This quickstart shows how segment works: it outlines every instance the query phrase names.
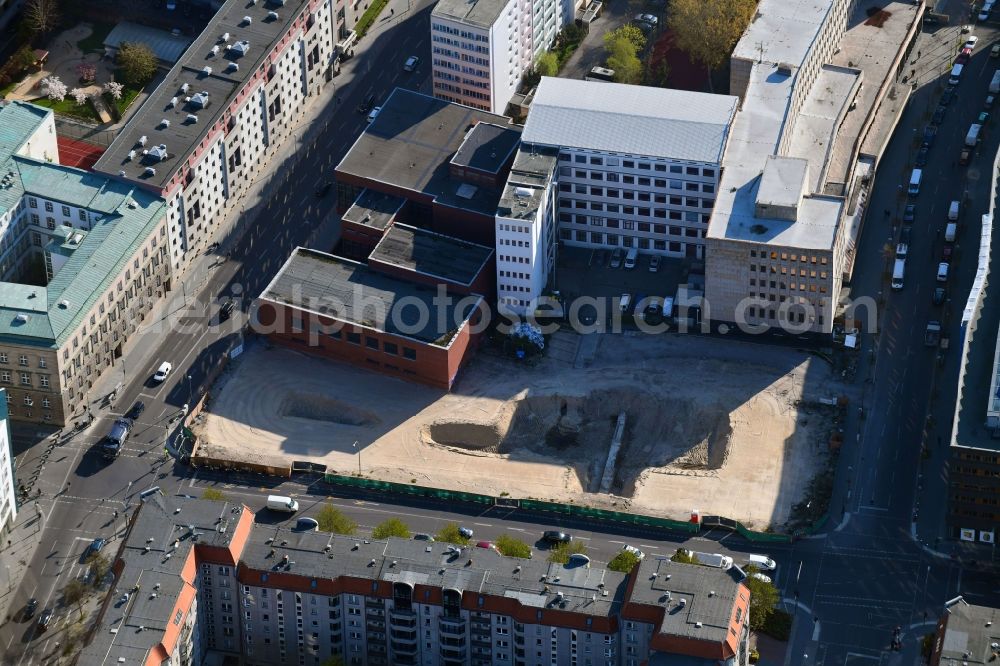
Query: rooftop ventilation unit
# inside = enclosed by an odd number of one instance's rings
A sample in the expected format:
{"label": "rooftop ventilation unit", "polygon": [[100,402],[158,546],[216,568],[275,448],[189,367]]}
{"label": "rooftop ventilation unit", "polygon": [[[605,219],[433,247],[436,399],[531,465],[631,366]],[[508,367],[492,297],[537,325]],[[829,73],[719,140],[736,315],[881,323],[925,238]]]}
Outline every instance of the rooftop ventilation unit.
{"label": "rooftop ventilation unit", "polygon": [[151,167],[146,167],[144,171],[144,175],[148,177],[150,177],[155,176],[156,172],[155,168]]}
{"label": "rooftop ventilation unit", "polygon": [[197,123],[198,119],[198,116],[194,114],[188,114],[186,117],[186,121],[189,123]]}
{"label": "rooftop ventilation unit", "polygon": [[244,16],[243,19],[243,24],[249,26],[252,22],[252,17],[250,16]]}
{"label": "rooftop ventilation unit", "polygon": [[685,598],[681,598],[680,597],[679,602],[680,607],[686,607],[687,601]]}
{"label": "rooftop ventilation unit", "polygon": [[127,173],[123,170],[121,170],[117,173],[120,177],[124,177],[126,174]]}
{"label": "rooftop ventilation unit", "polygon": [[23,324],[27,323],[30,319],[30,315],[23,313],[18,313],[15,317],[15,322],[19,324]]}
{"label": "rooftop ventilation unit", "polygon": [[59,301],[59,307],[63,309],[67,309],[69,305],[69,301],[64,299],[64,300]]}
{"label": "rooftop ventilation unit", "polygon": [[234,62],[230,62],[227,69],[231,71],[237,71],[239,70],[239,66],[238,64]]}
{"label": "rooftop ventilation unit", "polygon": [[777,66],[777,72],[782,75],[791,76],[793,72],[793,65],[786,63],[779,63]]}
{"label": "rooftop ventilation unit", "polygon": [[701,621],[697,621],[695,624],[696,628],[701,628],[703,627],[703,623]]}
{"label": "rooftop ventilation unit", "polygon": [[187,83],[183,83],[181,87],[181,91],[182,93],[186,93],[189,91],[190,87],[191,86]]}
{"label": "rooftop ventilation unit", "polygon": [[213,56],[217,56],[219,53],[220,48],[218,45],[214,45],[211,50],[211,52]]}
{"label": "rooftop ventilation unit", "polygon": [[168,128],[170,125],[170,120],[165,118],[161,120],[161,127],[164,128]]}
{"label": "rooftop ventilation unit", "polygon": [[168,155],[167,148],[165,144],[161,144],[149,150],[149,157],[161,161],[166,159]]}
{"label": "rooftop ventilation unit", "polygon": [[523,187],[515,187],[514,193],[518,197],[525,198],[531,196],[532,192],[531,188]]}
{"label": "rooftop ventilation unit", "polygon": [[228,42],[230,38],[230,34],[229,32],[225,32],[221,37],[220,41],[224,42]]}
{"label": "rooftop ventilation unit", "polygon": [[249,51],[250,46],[249,41],[245,40],[241,40],[229,47],[229,50],[240,56],[245,56]]}
{"label": "rooftop ventilation unit", "polygon": [[146,135],[142,135],[138,140],[138,144],[141,146],[145,146],[148,140]]}
{"label": "rooftop ventilation unit", "polygon": [[127,161],[130,161],[134,159],[136,155],[136,151],[134,150],[130,150],[127,156]]}
{"label": "rooftop ventilation unit", "polygon": [[279,17],[277,12],[275,11],[269,11],[268,14],[268,19],[274,21],[278,20]]}
{"label": "rooftop ventilation unit", "polygon": [[205,66],[202,71],[202,73],[206,76],[210,76],[212,73],[212,67],[208,66]]}
{"label": "rooftop ventilation unit", "polygon": [[171,108],[176,107],[178,100],[178,96],[173,96],[175,97],[172,97],[169,103],[169,107]]}
{"label": "rooftop ventilation unit", "polygon": [[197,108],[203,108],[207,107],[209,100],[209,95],[208,91],[202,91],[192,96],[191,97],[189,103],[193,106]]}

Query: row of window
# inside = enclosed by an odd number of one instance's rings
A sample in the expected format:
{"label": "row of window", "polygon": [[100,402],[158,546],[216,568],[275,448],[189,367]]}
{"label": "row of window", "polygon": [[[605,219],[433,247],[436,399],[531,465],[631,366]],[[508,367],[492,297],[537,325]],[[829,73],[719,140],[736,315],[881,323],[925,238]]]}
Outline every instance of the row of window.
{"label": "row of window", "polygon": [[[61,212],[64,217],[71,217],[71,210],[69,206],[61,205]],[[54,212],[54,204],[50,201],[44,201],[44,210],[47,212]],[[31,208],[38,208],[38,200],[34,197],[28,197],[28,203]],[[83,208],[78,211],[79,219],[82,221],[86,221],[86,212]]]}
{"label": "row of window", "polygon": [[[20,354],[18,358],[18,364],[26,368],[29,364],[29,357],[24,354]],[[0,364],[7,364],[9,361],[9,355],[5,352],[0,352]],[[38,357],[38,367],[43,368],[47,368],[47,360],[43,357]]]}
{"label": "row of window", "polygon": [[615,234],[564,229],[560,231],[560,239],[615,247],[635,247],[639,249],[650,249],[673,253],[685,253],[689,256],[693,256],[698,245],[694,242],[669,241],[630,236],[622,236]]}
{"label": "row of window", "polygon": [[[589,187],[585,185],[575,185],[571,188],[565,183],[560,183],[560,192],[580,194],[596,197],[619,198],[629,201],[642,201],[684,206],[695,208],[710,209],[714,207],[714,199],[693,197],[669,196],[660,194],[654,195],[648,192],[629,190],[622,190],[617,188]],[[589,202],[576,200],[572,207],[601,210],[603,205],[617,206],[617,204],[607,204],[603,202]],[[570,207],[569,199],[560,198],[560,207]]]}
{"label": "row of window", "polygon": [[766,309],[762,307],[749,307],[745,310],[748,316],[792,323],[806,323],[807,319],[810,324],[816,323],[822,327],[824,319],[822,314],[806,316],[805,312],[795,312],[782,309]]}
{"label": "row of window", "polygon": [[[559,213],[560,222],[572,223],[583,225],[631,230],[636,229],[641,232],[647,233],[666,234],[668,228],[666,224],[654,223],[600,216],[591,216],[579,214]],[[689,212],[683,214],[679,211],[670,211],[668,216],[654,215],[654,217],[661,218],[665,217],[672,220],[693,223],[707,223],[708,215]],[[703,237],[705,229],[698,229],[687,227],[669,226],[669,234],[674,236]],[[640,208],[639,211],[648,210]]]}
{"label": "row of window", "polygon": [[571,161],[576,164],[587,164],[593,166],[620,166],[627,169],[635,169],[676,174],[683,173],[690,176],[715,177],[716,169],[712,168],[653,162],[615,157],[578,154],[571,155],[566,152],[560,152],[558,161],[565,162]]}
{"label": "row of window", "polygon": [[[559,176],[613,183],[619,183],[664,189],[668,188],[673,189],[684,189],[688,191],[710,193],[715,193],[715,185],[711,183],[688,181],[679,179],[655,178],[625,174],[620,174],[616,172],[590,171],[576,169],[566,166],[559,169]],[[569,183],[560,183],[560,191],[568,191]]]}
{"label": "row of window", "polygon": [[[395,343],[386,341],[382,342],[380,348],[380,340],[372,336],[364,336],[364,346],[370,349],[383,352],[392,355],[400,355],[399,346]],[[337,330],[329,333],[330,337],[337,340],[344,340],[348,343],[361,346],[362,342],[362,337],[360,334],[348,331]],[[406,359],[415,361],[417,357],[416,349],[403,346],[401,356]]]}

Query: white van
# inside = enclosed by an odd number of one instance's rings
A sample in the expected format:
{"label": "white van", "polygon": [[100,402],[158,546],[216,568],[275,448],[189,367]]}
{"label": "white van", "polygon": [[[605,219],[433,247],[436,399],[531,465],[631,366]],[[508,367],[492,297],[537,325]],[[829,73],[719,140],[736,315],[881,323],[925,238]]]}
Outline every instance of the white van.
{"label": "white van", "polygon": [[902,289],[904,283],[905,263],[904,259],[897,258],[894,263],[891,284],[891,288],[898,291]]}
{"label": "white van", "polygon": [[631,303],[631,295],[628,293],[623,293],[620,298],[620,311],[623,313],[627,312]]}
{"label": "white van", "polygon": [[776,564],[774,560],[764,555],[752,554],[747,555],[747,564],[752,565],[763,571],[772,571],[776,569]]}
{"label": "white van", "polygon": [[954,86],[958,84],[964,68],[964,64],[956,64],[951,71],[950,77],[947,84]]}
{"label": "white van", "polygon": [[914,168],[911,173],[911,177],[909,183],[907,193],[911,196],[915,196],[919,194],[922,177],[922,170],[918,168]]}
{"label": "white van", "polygon": [[946,227],[945,234],[945,241],[950,243],[954,242],[956,238],[957,228],[957,222],[949,222]]}
{"label": "white van", "polygon": [[950,204],[948,214],[948,220],[955,221],[958,219],[960,210],[960,202],[954,199]]}
{"label": "white van", "polygon": [[949,268],[950,268],[949,263],[945,262],[940,262],[938,266],[937,275],[937,281],[942,282],[946,282],[948,278]]}
{"label": "white van", "polygon": [[266,507],[271,510],[290,513],[294,513],[298,511],[299,505],[297,501],[287,496],[269,495],[267,499]]}
{"label": "white van", "polygon": [[638,250],[635,248],[629,248],[626,255],[624,266],[627,269],[631,269],[635,268],[637,262]]}

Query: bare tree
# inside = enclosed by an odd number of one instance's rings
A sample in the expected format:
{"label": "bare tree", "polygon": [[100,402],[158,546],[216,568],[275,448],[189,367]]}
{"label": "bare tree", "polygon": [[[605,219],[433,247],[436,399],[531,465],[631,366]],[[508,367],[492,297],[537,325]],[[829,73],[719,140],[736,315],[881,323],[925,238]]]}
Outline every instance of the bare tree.
{"label": "bare tree", "polygon": [[52,31],[58,24],[61,18],[58,0],[26,0],[23,10],[23,18],[26,28],[33,34],[44,35]]}

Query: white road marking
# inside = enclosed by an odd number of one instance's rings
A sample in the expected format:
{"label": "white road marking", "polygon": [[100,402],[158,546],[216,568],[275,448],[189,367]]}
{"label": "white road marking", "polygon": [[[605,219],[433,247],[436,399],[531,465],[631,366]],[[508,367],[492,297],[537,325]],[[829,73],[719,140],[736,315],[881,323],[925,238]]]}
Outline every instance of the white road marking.
{"label": "white road marking", "polygon": [[488,527],[492,527],[492,524],[475,522],[472,524],[479,526]]}

